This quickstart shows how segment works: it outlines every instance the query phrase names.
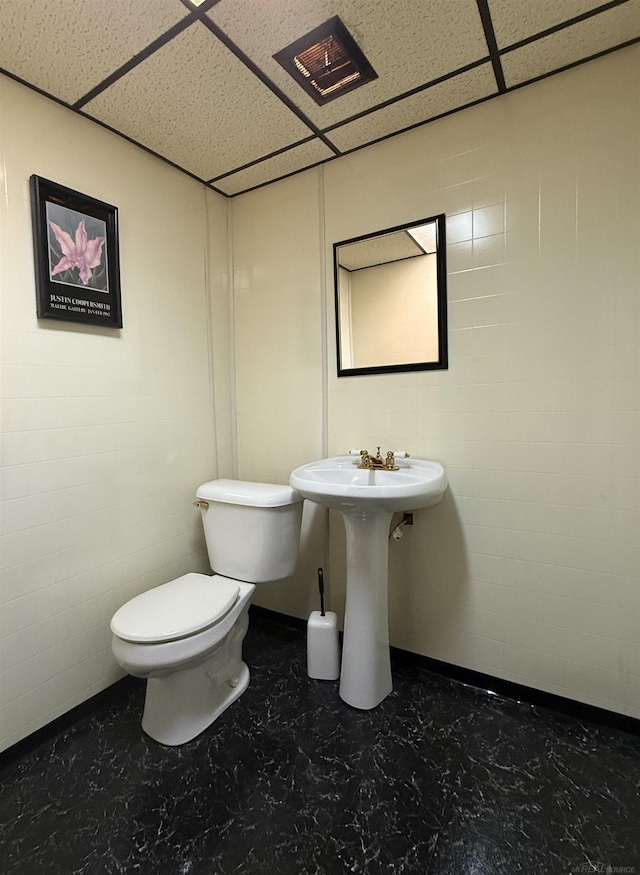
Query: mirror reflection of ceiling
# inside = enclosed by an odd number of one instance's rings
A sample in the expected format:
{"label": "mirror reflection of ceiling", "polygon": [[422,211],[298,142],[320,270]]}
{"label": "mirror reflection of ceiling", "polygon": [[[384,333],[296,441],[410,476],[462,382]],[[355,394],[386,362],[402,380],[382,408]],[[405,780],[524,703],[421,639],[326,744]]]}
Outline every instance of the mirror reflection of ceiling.
{"label": "mirror reflection of ceiling", "polygon": [[[0,70],[133,141],[225,195],[239,194],[490,98],[640,40],[640,0],[533,0],[245,0],[205,0],[197,8],[186,0],[0,0]],[[340,17],[378,74],[377,79],[319,107],[272,56],[336,14]]]}
{"label": "mirror reflection of ceiling", "polygon": [[340,266],[350,271],[371,267],[435,252],[435,223],[431,222],[426,225],[409,229],[419,238],[419,242],[415,241],[408,231],[400,230],[393,233],[379,235],[349,244],[339,246],[338,254]]}

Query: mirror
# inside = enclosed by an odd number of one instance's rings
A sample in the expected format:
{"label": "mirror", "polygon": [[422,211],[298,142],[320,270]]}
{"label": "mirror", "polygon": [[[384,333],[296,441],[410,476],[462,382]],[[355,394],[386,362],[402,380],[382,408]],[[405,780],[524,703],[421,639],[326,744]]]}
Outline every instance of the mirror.
{"label": "mirror", "polygon": [[339,242],[334,244],[334,264],[338,376],[447,368],[445,216],[441,214],[424,220]]}

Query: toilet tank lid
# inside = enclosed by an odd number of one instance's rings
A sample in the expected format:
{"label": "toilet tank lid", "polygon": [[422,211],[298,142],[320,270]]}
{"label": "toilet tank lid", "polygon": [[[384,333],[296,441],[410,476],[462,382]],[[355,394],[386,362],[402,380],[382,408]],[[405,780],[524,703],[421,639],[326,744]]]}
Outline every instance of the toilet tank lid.
{"label": "toilet tank lid", "polygon": [[256,507],[276,507],[290,505],[303,501],[302,496],[288,485],[278,485],[228,479],[218,479],[207,482],[197,489],[197,498],[208,501]]}
{"label": "toilet tank lid", "polygon": [[238,585],[223,576],[190,573],[137,595],[114,613],[111,623],[111,630],[118,637],[134,643],[160,643],[186,637],[211,626],[224,616],[236,602],[240,591]]}

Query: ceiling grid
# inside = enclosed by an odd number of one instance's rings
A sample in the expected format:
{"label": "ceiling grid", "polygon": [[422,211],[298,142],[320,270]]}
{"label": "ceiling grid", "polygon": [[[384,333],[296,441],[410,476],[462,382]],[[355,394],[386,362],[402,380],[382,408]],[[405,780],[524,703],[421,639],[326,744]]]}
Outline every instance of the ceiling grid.
{"label": "ceiling grid", "polygon": [[[514,0],[255,0],[208,0],[196,7],[188,0],[108,0],[2,0],[0,7],[0,71],[110,129],[226,195],[239,194],[513,90],[576,65],[640,41],[640,0],[537,0],[532,4]],[[320,105],[292,78],[274,56],[337,15],[377,73],[376,79]]]}

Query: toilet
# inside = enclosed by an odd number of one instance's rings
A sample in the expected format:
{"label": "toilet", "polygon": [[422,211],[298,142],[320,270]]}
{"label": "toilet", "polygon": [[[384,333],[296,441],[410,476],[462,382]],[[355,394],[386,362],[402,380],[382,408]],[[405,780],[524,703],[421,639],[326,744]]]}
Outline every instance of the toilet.
{"label": "toilet", "polygon": [[249,682],[249,670],[242,658],[242,643],[248,628],[248,610],[256,584],[282,579],[292,574],[296,564],[302,515],[303,498],[289,486],[220,479],[199,486],[195,503],[201,511],[209,560],[213,576],[191,572],[134,597],[117,611],[111,620],[112,648],[116,660],[129,674],[148,679],[142,725],[144,732],[163,745],[175,746],[194,739],[243,693]]}

